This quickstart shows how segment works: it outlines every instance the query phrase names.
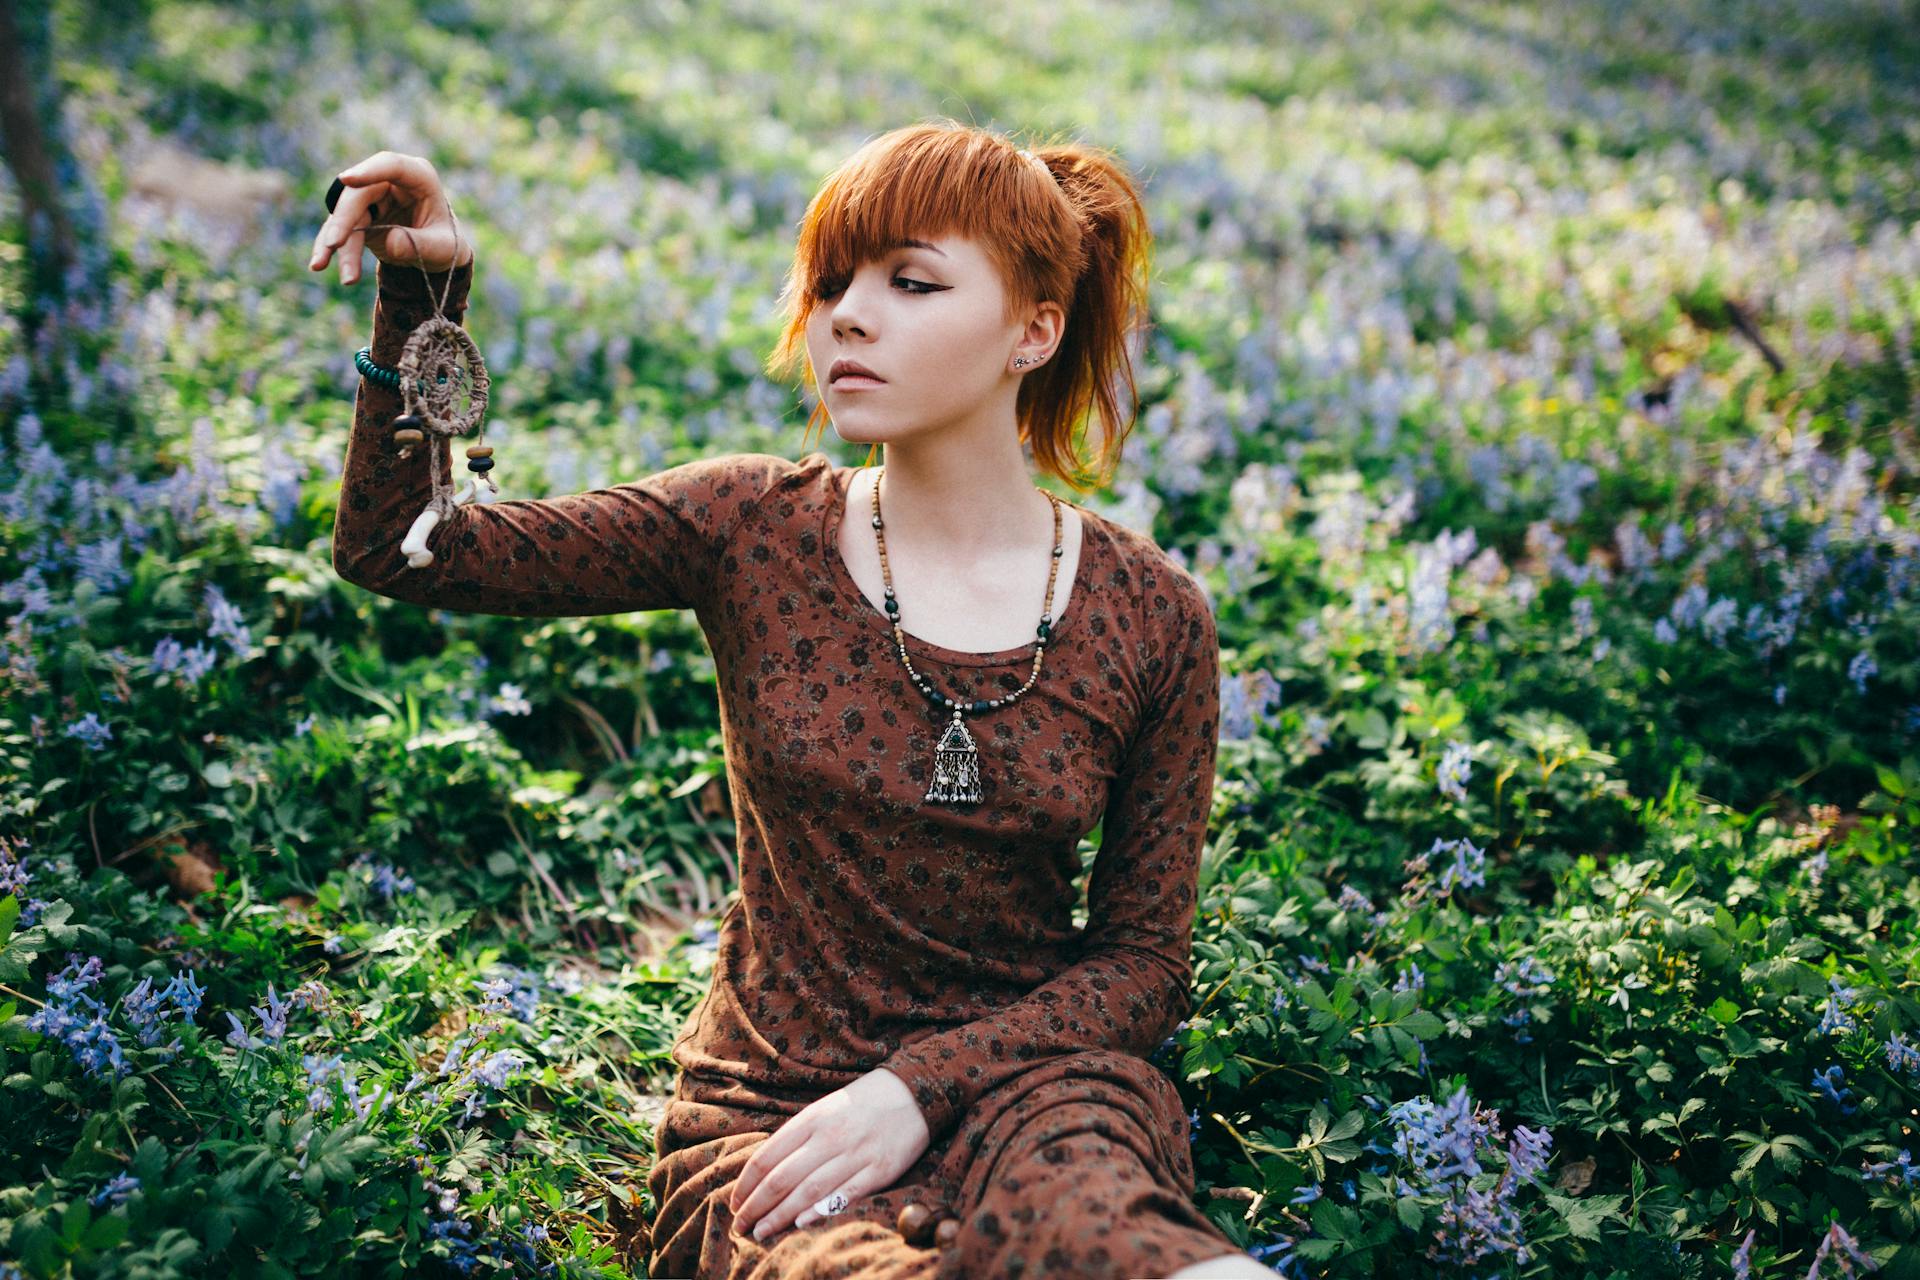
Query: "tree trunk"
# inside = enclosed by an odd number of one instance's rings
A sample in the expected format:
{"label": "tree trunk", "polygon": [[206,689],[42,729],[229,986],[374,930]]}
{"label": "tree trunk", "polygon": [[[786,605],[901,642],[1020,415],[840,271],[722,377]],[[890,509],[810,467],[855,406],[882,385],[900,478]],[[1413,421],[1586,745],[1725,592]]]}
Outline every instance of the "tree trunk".
{"label": "tree trunk", "polygon": [[[52,78],[51,17],[47,5],[33,0],[0,0],[0,151],[18,186],[35,293],[47,295],[55,304],[63,297],[65,272],[79,257],[73,222],[61,197],[56,161],[62,150],[57,133],[59,92]],[[54,114],[52,133],[46,115]]]}

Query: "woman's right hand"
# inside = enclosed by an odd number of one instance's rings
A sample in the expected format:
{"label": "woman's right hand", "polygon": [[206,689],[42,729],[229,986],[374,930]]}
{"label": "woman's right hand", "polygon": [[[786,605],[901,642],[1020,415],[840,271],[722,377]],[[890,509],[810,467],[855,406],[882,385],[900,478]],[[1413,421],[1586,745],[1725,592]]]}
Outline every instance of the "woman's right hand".
{"label": "woman's right hand", "polygon": [[[436,170],[426,158],[383,150],[338,174],[345,188],[317,234],[308,269],[322,271],[338,250],[342,283],[351,284],[359,279],[362,244],[382,263],[423,267],[433,273],[473,261],[471,242],[463,230],[457,236],[452,212]],[[380,227],[370,227],[369,208],[378,206]]]}

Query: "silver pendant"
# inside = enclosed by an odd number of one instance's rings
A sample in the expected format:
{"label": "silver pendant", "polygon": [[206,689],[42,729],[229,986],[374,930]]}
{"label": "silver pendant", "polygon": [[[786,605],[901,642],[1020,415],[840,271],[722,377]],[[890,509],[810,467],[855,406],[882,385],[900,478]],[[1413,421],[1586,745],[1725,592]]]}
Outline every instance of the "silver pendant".
{"label": "silver pendant", "polygon": [[936,748],[933,780],[923,799],[936,802],[978,802],[982,797],[977,749],[974,740],[962,722],[960,712],[956,710],[952,719]]}

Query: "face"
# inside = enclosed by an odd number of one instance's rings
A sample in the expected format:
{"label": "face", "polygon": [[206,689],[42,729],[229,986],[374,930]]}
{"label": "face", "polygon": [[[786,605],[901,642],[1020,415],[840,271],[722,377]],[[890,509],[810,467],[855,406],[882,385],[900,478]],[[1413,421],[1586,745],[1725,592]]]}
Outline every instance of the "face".
{"label": "face", "polygon": [[[1016,356],[1047,357],[1056,345],[1064,313],[1057,303],[1039,303],[1029,318],[1005,319],[1006,294],[998,269],[975,240],[948,235],[901,246],[859,265],[850,279],[829,279],[806,327],[806,343],[819,391],[838,435],[856,443],[887,443],[937,431],[1011,431],[1021,371],[1012,367]],[[861,363],[879,376],[879,381],[858,377],[830,380],[834,363],[843,358]]]}

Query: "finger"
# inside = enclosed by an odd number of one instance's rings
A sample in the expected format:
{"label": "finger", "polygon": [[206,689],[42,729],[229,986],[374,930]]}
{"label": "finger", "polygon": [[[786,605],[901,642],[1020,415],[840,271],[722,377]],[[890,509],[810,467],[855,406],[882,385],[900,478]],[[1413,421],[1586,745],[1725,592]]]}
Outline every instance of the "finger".
{"label": "finger", "polygon": [[815,1211],[820,1202],[837,1191],[844,1195],[849,1206],[860,1196],[866,1194],[865,1189],[857,1185],[860,1176],[856,1176],[831,1189],[822,1196],[814,1198],[796,1217],[793,1225],[798,1229],[827,1216]]}
{"label": "finger", "polygon": [[[858,1164],[855,1158],[843,1155],[835,1157],[807,1173],[773,1208],[753,1222],[751,1233],[756,1239],[764,1239],[793,1225],[797,1217],[836,1190],[847,1187]],[[850,1189],[847,1193],[849,1202],[854,1198]]]}
{"label": "finger", "polygon": [[787,1142],[788,1153],[783,1157],[777,1149],[769,1155],[766,1148],[773,1146],[781,1135],[777,1134],[755,1152],[749,1163],[760,1161],[760,1170],[751,1192],[741,1199],[736,1216],[751,1225],[784,1199],[790,1189],[828,1161],[831,1149],[798,1142]]}
{"label": "finger", "polygon": [[737,1215],[746,1205],[766,1173],[778,1165],[790,1153],[804,1144],[807,1129],[800,1121],[801,1113],[796,1113],[753,1151],[737,1177],[729,1201],[729,1207]]}
{"label": "finger", "polygon": [[440,187],[437,171],[422,157],[389,151],[381,151],[340,172],[337,176],[349,190],[382,184],[390,184],[403,202],[410,204],[422,203],[437,193]]}
{"label": "finger", "polygon": [[366,234],[360,230],[355,230],[347,239],[341,251],[341,279],[343,284],[351,285],[359,279],[362,260],[362,250]]}
{"label": "finger", "polygon": [[323,270],[336,251],[343,249],[351,236],[371,220],[367,213],[368,208],[379,201],[391,189],[384,183],[376,186],[350,187],[343,192],[334,209],[323,222],[316,236],[310,269]]}

